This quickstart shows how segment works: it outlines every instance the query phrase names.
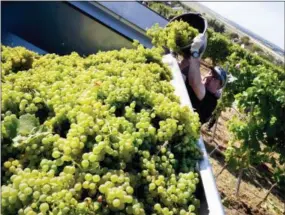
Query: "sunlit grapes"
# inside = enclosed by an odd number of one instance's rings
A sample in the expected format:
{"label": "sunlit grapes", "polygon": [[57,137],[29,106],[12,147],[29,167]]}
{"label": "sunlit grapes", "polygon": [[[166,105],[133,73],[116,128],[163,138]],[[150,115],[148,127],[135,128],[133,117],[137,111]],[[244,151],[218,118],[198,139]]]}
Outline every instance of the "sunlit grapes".
{"label": "sunlit grapes", "polygon": [[98,53],[84,58],[75,53],[64,56],[52,54],[40,56],[23,48],[2,47],[2,65],[6,67],[2,75],[2,113],[1,117],[2,171],[2,189],[1,194],[2,214],[8,215],[59,214],[132,214],[136,215],[151,214],[195,214],[199,207],[199,201],[194,194],[199,181],[195,166],[201,155],[196,141],[199,136],[199,123],[198,116],[188,108],[180,106],[178,97],[174,95],[174,88],[169,84],[172,76],[168,67],[162,63],[161,48],[147,49],[136,43],[134,49],[124,49]]}

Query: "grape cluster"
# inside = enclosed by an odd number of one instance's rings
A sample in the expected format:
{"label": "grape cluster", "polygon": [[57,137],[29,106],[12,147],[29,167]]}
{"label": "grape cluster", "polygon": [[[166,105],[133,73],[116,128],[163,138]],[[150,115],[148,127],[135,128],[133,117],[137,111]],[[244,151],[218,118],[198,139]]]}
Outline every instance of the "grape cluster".
{"label": "grape cluster", "polygon": [[9,74],[10,73],[15,73],[19,71],[26,70],[30,69],[34,60],[35,59],[39,57],[36,53],[29,51],[22,47],[17,47],[13,48],[4,46],[1,46],[1,54],[2,52],[1,61],[2,62],[1,69],[1,78],[4,79],[5,75]]}
{"label": "grape cluster", "polygon": [[25,49],[2,47],[5,61],[1,64],[13,64],[18,49],[21,50],[21,56],[34,56],[28,67],[23,67],[15,73],[11,66],[3,73],[4,79],[2,83],[2,130],[1,134],[2,150],[2,214],[103,214],[132,214],[136,215],[151,214],[196,214],[199,202],[194,195],[199,176],[195,171],[195,166],[201,155],[196,141],[199,136],[199,117],[187,107],[180,106],[178,97],[174,95],[174,88],[170,85],[171,71],[161,62],[161,52],[159,48],[147,49],[136,43],[134,49],[126,49],[103,52],[83,58],[75,53],[65,56],[50,54],[39,56]]}
{"label": "grape cluster", "polygon": [[147,30],[147,35],[152,38],[152,42],[155,46],[160,47],[164,47],[178,53],[181,53],[181,48],[182,48],[191,44],[193,40],[198,34],[198,30],[194,28],[187,23],[183,21],[176,21],[178,20],[171,22],[164,28],[160,27],[157,23],[154,26]]}

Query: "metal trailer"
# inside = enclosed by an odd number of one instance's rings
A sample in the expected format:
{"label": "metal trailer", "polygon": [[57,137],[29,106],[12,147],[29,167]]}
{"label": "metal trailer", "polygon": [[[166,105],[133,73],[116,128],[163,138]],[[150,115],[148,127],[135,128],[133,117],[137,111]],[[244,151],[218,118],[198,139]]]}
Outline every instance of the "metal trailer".
{"label": "metal trailer", "polygon": [[[68,54],[75,51],[82,55],[92,54],[97,52],[123,48],[130,48],[132,45],[132,40],[136,39],[146,47],[152,47],[151,41],[145,34],[145,29],[151,27],[155,22],[165,27],[168,21],[150,9],[138,2],[81,2],[69,1],[67,2],[1,2],[1,44],[11,46],[23,46],[40,54],[51,53],[55,53],[61,55]],[[197,143],[203,152],[203,158],[199,163],[198,168],[201,180],[200,186],[197,193],[201,202],[200,214],[220,215],[224,215],[224,211],[221,202],[207,154],[202,138],[200,138]],[[172,83],[175,88],[176,94],[180,96],[182,105],[192,106],[184,83],[176,59],[170,55],[163,56],[163,61],[169,65],[173,73],[173,78]]]}

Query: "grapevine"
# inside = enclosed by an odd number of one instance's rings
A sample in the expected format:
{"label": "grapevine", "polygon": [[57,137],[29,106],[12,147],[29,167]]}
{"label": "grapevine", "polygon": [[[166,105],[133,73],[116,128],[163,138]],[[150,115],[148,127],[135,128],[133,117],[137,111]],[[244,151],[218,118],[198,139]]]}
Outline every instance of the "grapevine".
{"label": "grapevine", "polygon": [[[262,163],[269,163],[273,165],[274,171],[279,172],[275,178],[283,178],[285,174],[284,163],[284,157],[285,153],[284,148],[285,118],[285,102],[284,98],[285,90],[284,84],[285,76],[285,71],[269,62],[242,49],[235,45],[230,47],[230,54],[224,64],[229,66],[229,70],[236,80],[229,82],[223,92],[223,96],[216,111],[220,112],[226,108],[232,106],[234,102],[244,117],[243,119],[237,117],[230,120],[229,127],[233,138],[228,145],[225,155],[229,167],[238,171],[249,168],[251,166],[256,166]],[[274,152],[278,157],[273,157]],[[239,68],[235,67],[239,63]],[[275,171],[277,167],[280,171]]]}

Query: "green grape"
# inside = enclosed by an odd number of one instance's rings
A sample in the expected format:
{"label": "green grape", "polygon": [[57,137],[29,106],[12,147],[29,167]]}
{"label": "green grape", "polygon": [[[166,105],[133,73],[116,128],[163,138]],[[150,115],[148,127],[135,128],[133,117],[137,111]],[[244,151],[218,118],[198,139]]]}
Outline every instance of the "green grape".
{"label": "green grape", "polygon": [[40,210],[41,212],[45,212],[49,210],[49,205],[46,203],[42,203],[40,206]]}
{"label": "green grape", "polygon": [[88,160],[83,160],[81,163],[82,167],[84,168],[88,168],[89,164]]}
{"label": "green grape", "polygon": [[100,180],[100,176],[98,175],[94,175],[92,178],[95,183],[99,182]]}
{"label": "green grape", "polygon": [[118,208],[119,207],[121,203],[119,199],[114,199],[112,203],[115,208]]}

